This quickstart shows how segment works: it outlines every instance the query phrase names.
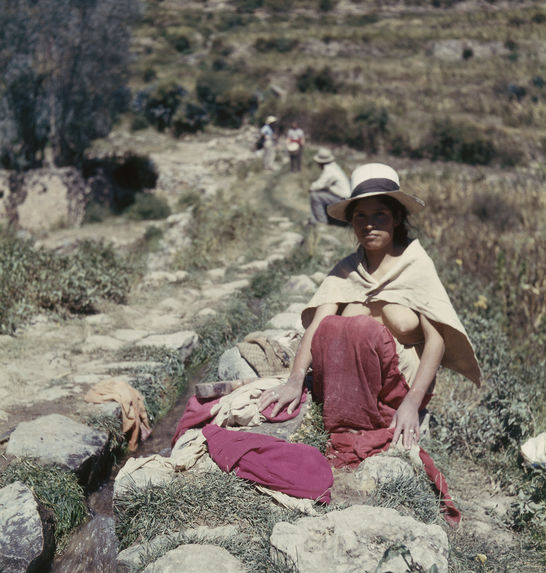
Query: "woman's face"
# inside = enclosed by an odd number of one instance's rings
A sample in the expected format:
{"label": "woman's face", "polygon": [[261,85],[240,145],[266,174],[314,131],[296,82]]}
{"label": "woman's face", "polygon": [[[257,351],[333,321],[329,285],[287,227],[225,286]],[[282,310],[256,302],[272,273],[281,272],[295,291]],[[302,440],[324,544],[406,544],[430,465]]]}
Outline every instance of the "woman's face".
{"label": "woman's face", "polygon": [[392,211],[376,197],[371,197],[358,200],[354,209],[351,221],[355,234],[359,242],[366,251],[383,251],[387,252],[392,251],[394,247],[393,238],[395,227],[401,222],[395,220]]}

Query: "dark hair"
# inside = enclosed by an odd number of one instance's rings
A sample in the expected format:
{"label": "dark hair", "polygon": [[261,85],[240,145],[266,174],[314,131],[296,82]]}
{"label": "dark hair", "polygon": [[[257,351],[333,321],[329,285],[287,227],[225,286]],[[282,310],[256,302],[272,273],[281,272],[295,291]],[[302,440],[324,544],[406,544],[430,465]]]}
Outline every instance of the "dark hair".
{"label": "dark hair", "polygon": [[[393,241],[397,244],[405,246],[409,243],[408,222],[408,217],[409,213],[406,207],[396,199],[387,195],[376,195],[375,198],[390,210],[395,219],[399,218],[400,220],[399,224],[394,228]],[[345,211],[345,216],[346,220],[352,223],[353,216],[358,200],[350,202]]]}

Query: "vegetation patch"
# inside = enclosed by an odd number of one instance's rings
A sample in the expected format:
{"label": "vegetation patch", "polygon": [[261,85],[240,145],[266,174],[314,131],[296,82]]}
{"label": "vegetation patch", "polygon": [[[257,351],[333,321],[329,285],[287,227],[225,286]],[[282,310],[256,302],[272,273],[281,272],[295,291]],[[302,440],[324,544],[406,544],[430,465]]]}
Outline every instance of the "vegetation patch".
{"label": "vegetation patch", "polygon": [[55,522],[55,537],[58,551],[62,550],[68,540],[69,533],[84,521],[87,516],[87,509],[83,490],[73,473],[57,467],[44,467],[26,459],[19,459],[9,464],[0,475],[0,488],[17,481],[21,481],[31,489],[38,500],[53,511]]}
{"label": "vegetation patch", "polygon": [[206,474],[206,478],[188,473],[166,485],[130,490],[115,501],[114,510],[118,520],[116,531],[122,549],[137,543],[149,541],[161,534],[175,535],[187,529],[205,525],[210,528],[236,524],[239,529],[239,541],[212,542],[224,546],[244,563],[249,571],[264,572],[291,572],[291,568],[281,567],[271,559],[269,539],[274,524],[278,521],[293,521],[301,515],[275,506],[267,496],[258,492],[253,485],[231,474],[215,471]]}
{"label": "vegetation patch", "polygon": [[136,268],[135,262],[130,257],[118,255],[111,246],[101,242],[82,241],[72,253],[64,255],[36,247],[31,241],[20,239],[3,234],[0,238],[0,332],[9,334],[35,313],[41,311],[67,312],[79,314],[91,314],[96,312],[99,302],[106,300],[118,303],[125,303]]}

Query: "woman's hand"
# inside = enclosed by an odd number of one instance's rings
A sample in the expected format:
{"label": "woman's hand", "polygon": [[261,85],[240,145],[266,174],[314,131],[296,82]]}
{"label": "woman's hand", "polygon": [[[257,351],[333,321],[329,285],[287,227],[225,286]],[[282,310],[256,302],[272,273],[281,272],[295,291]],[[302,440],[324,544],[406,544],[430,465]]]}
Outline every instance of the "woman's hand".
{"label": "woman's hand", "polygon": [[259,411],[262,411],[275,401],[276,403],[270,415],[274,417],[288,404],[287,413],[291,414],[300,403],[302,392],[302,384],[292,384],[288,382],[277,386],[262,393],[258,405]]}
{"label": "woman's hand", "polygon": [[402,402],[397,410],[389,427],[395,429],[392,441],[391,447],[395,447],[401,435],[402,437],[402,443],[405,449],[410,449],[413,444],[417,444],[420,438],[419,417],[418,409],[419,405],[408,395]]}

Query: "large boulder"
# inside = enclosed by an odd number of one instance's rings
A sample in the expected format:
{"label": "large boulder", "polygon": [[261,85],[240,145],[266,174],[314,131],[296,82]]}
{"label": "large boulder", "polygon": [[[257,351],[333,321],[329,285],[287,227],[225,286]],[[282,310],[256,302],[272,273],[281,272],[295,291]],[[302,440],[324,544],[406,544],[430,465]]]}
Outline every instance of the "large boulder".
{"label": "large boulder", "polygon": [[85,212],[87,190],[83,177],[77,169],[70,167],[63,168],[46,168],[33,170],[17,175],[4,171],[0,171],[0,224],[13,223],[18,227],[33,232],[42,232],[63,226],[77,226],[82,223]]}
{"label": "large boulder", "polygon": [[108,440],[108,435],[104,432],[96,430],[58,414],[52,414],[27,422],[20,422],[10,437],[6,454],[18,457],[30,457],[42,465],[55,465],[74,472],[83,486],[94,487],[103,476],[108,467],[109,457],[107,448]]}
{"label": "large boulder", "polygon": [[358,505],[343,510],[330,512],[322,517],[304,517],[293,523],[280,522],[275,525],[270,540],[281,564],[287,557],[295,563],[299,573],[329,573],[333,571],[352,573],[371,571],[378,573],[404,573],[409,569],[402,553],[407,551],[406,558],[427,572],[435,565],[439,573],[447,573],[449,545],[446,533],[437,525],[427,525],[410,517],[402,516],[395,509]]}
{"label": "large boulder", "polygon": [[27,572],[47,571],[55,550],[54,533],[54,521],[52,513],[37,502],[31,490],[21,482],[14,482],[0,490],[0,570],[12,573]]}

